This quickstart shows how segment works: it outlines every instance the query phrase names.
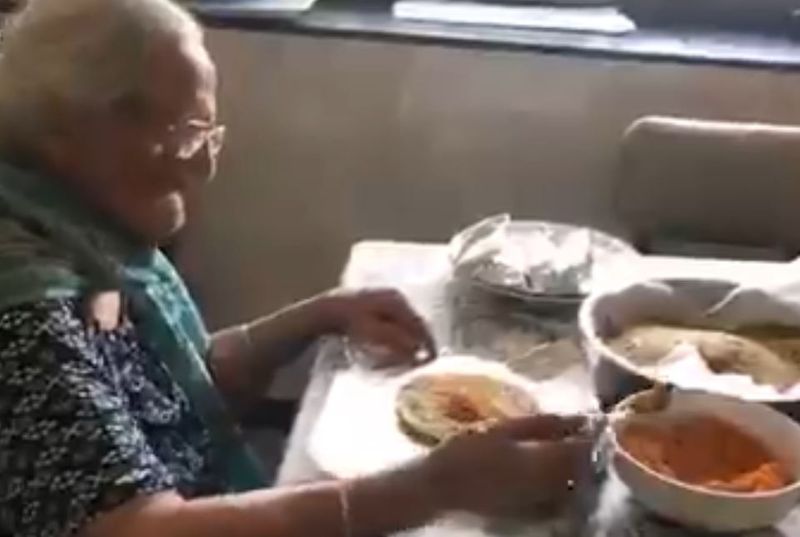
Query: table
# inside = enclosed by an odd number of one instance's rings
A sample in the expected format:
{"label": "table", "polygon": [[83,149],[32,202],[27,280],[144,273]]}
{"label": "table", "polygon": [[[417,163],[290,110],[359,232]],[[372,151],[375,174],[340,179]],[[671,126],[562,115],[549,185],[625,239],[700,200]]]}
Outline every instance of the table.
{"label": "table", "polygon": [[[349,288],[391,286],[399,288],[414,306],[428,321],[438,345],[447,345],[449,337],[449,316],[444,289],[451,273],[446,245],[367,241],[355,245],[342,276],[342,285]],[[342,343],[335,339],[320,341],[311,375],[277,479],[278,484],[285,485],[317,480],[326,477],[305,450],[310,433],[321,410],[336,372],[348,366]],[[627,489],[612,477],[602,485],[597,506],[593,511],[592,522],[580,537],[697,537],[697,534],[647,515],[630,500]],[[718,278],[724,277],[743,282],[776,281],[789,276],[797,268],[794,263],[737,262],[703,259],[686,259],[649,256],[617,275],[620,279],[645,276],[656,277],[668,276]],[[491,532],[480,530],[466,533],[463,528],[455,529],[442,526],[433,526],[403,534],[408,537],[425,537],[457,535],[467,537],[500,537],[506,535],[540,537],[565,537],[575,535],[554,529],[544,532],[533,529],[529,533],[499,528]],[[748,534],[741,537],[800,537],[800,508],[776,528]]]}

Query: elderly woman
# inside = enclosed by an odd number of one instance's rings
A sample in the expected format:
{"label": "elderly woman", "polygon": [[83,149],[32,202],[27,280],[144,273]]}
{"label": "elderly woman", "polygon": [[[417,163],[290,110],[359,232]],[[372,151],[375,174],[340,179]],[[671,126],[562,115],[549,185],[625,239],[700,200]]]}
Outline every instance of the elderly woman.
{"label": "elderly woman", "polygon": [[259,466],[240,439],[232,420],[262,393],[272,370],[324,334],[341,334],[389,348],[392,363],[410,358],[420,349],[435,352],[426,328],[398,294],[388,291],[324,294],[262,319],[209,336],[178,275],[156,248],[184,225],[186,199],[213,175],[224,132],[216,117],[216,73],[198,25],[184,10],[166,0],[31,0],[5,33],[0,68],[0,299],[0,534],[31,537],[58,536],[356,536],[390,532],[422,524],[449,509],[496,514],[523,502],[564,498],[588,450],[583,442],[566,439],[582,422],[576,418],[541,417],[510,422],[486,433],[459,437],[408,465],[347,482],[332,481],[268,490]]}

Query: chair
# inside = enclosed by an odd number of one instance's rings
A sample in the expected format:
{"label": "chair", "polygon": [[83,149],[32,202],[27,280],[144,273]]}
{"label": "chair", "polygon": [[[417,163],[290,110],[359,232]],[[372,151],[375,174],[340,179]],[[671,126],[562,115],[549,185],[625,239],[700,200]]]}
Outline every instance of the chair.
{"label": "chair", "polygon": [[625,132],[622,142],[619,173],[614,196],[615,210],[633,242],[642,252],[740,258],[789,259],[800,253],[800,127],[651,116],[638,119]]}

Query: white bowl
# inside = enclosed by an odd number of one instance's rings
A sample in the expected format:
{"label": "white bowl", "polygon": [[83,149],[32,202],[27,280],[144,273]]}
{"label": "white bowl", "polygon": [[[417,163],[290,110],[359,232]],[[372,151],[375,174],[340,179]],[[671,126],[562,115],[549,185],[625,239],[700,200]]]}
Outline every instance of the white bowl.
{"label": "white bowl", "polygon": [[[579,313],[579,324],[584,353],[592,372],[594,388],[604,406],[610,406],[631,394],[649,387],[656,382],[669,382],[664,378],[657,378],[652,368],[641,367],[622,354],[615,352],[606,342],[623,332],[625,328],[657,318],[665,322],[691,325],[706,322],[705,312],[732,292],[739,285],[732,281],[699,279],[668,279],[660,281],[642,281],[623,287],[595,293],[584,302]],[[690,381],[672,379],[682,389],[696,389],[736,396],[743,399],[770,404],[800,421],[800,402],[794,393],[781,394],[774,390],[759,389],[741,392],[738,384],[725,382],[700,384],[694,379]],[[781,324],[800,327],[800,316],[795,308],[790,308],[794,316],[781,318]],[[758,317],[750,320],[751,324],[775,322],[773,318]]]}
{"label": "white bowl", "polygon": [[789,470],[795,480],[791,485],[775,491],[754,493],[733,493],[711,490],[677,481],[653,471],[626,452],[616,437],[630,421],[627,417],[614,422],[611,433],[613,469],[632,492],[633,497],[649,509],[663,517],[693,528],[714,532],[737,532],[767,527],[782,521],[800,502],[800,426],[785,415],[763,404],[743,401],[725,396],[697,392],[679,391],[672,394],[669,407],[662,412],[648,415],[647,420],[688,415],[708,415],[717,417],[745,431],[764,444]]}

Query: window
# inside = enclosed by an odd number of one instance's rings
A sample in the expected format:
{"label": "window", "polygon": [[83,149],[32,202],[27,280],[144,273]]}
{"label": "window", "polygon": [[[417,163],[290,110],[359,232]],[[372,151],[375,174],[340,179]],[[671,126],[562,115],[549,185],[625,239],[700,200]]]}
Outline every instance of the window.
{"label": "window", "polygon": [[762,30],[770,33],[790,30],[794,22],[794,11],[800,11],[800,0],[550,0],[546,2],[538,0],[399,0],[394,5],[395,16],[400,18],[444,22],[539,28],[559,28],[567,30],[594,31],[600,33],[624,33],[635,27],[677,27]]}

